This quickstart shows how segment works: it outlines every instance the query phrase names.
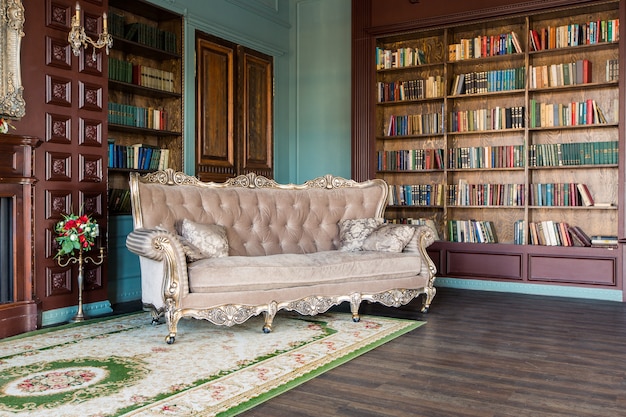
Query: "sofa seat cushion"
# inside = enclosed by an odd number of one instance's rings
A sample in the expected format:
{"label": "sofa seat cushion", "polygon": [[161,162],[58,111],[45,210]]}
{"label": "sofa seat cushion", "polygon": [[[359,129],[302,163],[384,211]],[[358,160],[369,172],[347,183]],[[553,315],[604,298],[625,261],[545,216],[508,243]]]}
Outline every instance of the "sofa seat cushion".
{"label": "sofa seat cushion", "polygon": [[413,254],[367,251],[349,252],[334,250],[303,254],[282,254],[250,257],[238,256],[205,259],[189,264],[188,269],[190,292],[229,292],[261,290],[266,291],[289,288],[300,288],[311,286],[356,282],[360,279],[365,280],[379,279],[381,280],[418,275],[421,268],[420,259]]}

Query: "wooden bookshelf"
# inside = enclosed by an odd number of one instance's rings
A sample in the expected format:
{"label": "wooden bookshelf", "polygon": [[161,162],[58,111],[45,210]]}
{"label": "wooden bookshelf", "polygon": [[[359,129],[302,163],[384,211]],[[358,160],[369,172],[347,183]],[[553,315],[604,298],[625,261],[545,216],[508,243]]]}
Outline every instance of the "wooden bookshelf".
{"label": "wooden bookshelf", "polygon": [[[109,110],[108,137],[110,146],[108,170],[109,176],[109,209],[112,214],[126,214],[130,212],[128,204],[120,204],[127,193],[129,171],[149,172],[163,165],[178,170],[183,170],[182,139],[184,122],[183,105],[183,25],[182,16],[141,0],[109,0],[109,25],[114,41],[109,60]],[[160,159],[160,165],[146,163],[142,166],[134,157],[133,146],[150,149],[149,157]],[[166,159],[159,157],[162,152]]]}
{"label": "wooden bookshelf", "polygon": [[[564,223],[582,228],[588,235],[618,236],[622,231],[623,196],[619,193],[624,123],[619,104],[625,85],[612,65],[624,57],[623,32],[616,23],[625,12],[619,1],[610,0],[571,5],[447,25],[423,26],[399,34],[374,32],[376,84],[373,96],[375,112],[375,175],[388,181],[396,195],[400,189],[444,188],[441,203],[420,203],[419,194],[391,201],[385,216],[390,219],[432,219],[442,239],[429,248],[442,276],[599,286],[621,288],[621,255],[618,248],[569,246],[567,238],[558,246],[530,245],[529,224]],[[444,167],[417,165],[412,156],[431,149],[442,150]],[[585,206],[576,193],[576,184],[585,184],[597,205]],[[472,222],[478,227],[471,238],[458,243],[457,228]],[[579,267],[566,281],[559,274],[559,267],[574,261]],[[438,114],[439,127],[424,129],[424,116]],[[420,94],[423,82],[416,84],[416,80],[432,80],[428,95]],[[494,228],[498,243],[487,239],[486,227]],[[497,193],[508,192],[507,199]],[[582,153],[575,159],[573,152]]]}

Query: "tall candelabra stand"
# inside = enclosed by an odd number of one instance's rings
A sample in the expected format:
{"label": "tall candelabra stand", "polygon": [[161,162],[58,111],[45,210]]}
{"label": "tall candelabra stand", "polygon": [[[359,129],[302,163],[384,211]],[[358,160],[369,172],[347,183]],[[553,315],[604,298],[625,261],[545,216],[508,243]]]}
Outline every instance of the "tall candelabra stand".
{"label": "tall candelabra stand", "polygon": [[95,259],[89,256],[83,256],[83,251],[79,249],[79,253],[78,257],[70,256],[64,261],[60,258],[56,258],[59,266],[64,267],[71,263],[78,263],[78,268],[79,272],[77,281],[78,287],[78,309],[76,314],[71,321],[76,322],[80,322],[85,320],[85,316],[83,310],[82,294],[84,285],[84,263],[90,262],[95,265],[99,265],[103,263],[104,259],[104,250],[101,246],[99,256]]}

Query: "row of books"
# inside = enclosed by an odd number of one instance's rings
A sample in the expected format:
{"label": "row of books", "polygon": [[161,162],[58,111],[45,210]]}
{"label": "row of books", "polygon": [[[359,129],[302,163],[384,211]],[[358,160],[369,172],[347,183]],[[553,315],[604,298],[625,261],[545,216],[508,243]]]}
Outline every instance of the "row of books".
{"label": "row of books", "polygon": [[448,169],[468,169],[491,168],[509,168],[524,167],[525,162],[523,145],[499,145],[500,146],[464,147],[450,148],[447,150],[448,156]]}
{"label": "row of books", "polygon": [[167,118],[167,112],[163,109],[158,109],[150,107],[147,108],[110,102],[108,104],[108,123],[142,128],[146,128],[160,130],[167,130],[168,123]]}
{"label": "row of books", "polygon": [[114,140],[110,139],[108,143],[108,168],[119,168],[145,170],[162,170],[168,168],[169,164],[169,149],[164,148],[162,149],[155,146],[145,144],[123,145],[115,144]]}
{"label": "row of books", "polygon": [[142,65],[135,65],[130,62],[113,58],[109,58],[109,79],[124,82],[155,89],[170,92],[174,92],[174,76],[173,72],[163,70]]}
{"label": "row of books", "polygon": [[376,66],[377,70],[386,69],[408,67],[420,65],[427,63],[427,59],[424,53],[424,51],[418,48],[408,47],[398,48],[393,50],[376,47]]}
{"label": "row of books", "polygon": [[113,188],[109,189],[108,204],[109,210],[114,213],[129,213],[131,210],[130,193],[129,189],[119,189]]}
{"label": "row of books", "polygon": [[592,79],[592,62],[586,59],[582,59],[575,62],[535,66],[529,66],[529,88],[533,89],[564,86],[591,83]]}
{"label": "row of books", "polygon": [[602,247],[607,248],[617,248],[618,242],[617,236],[609,235],[598,235],[588,236],[579,226],[570,226],[567,222],[547,221],[533,222],[529,223],[529,244],[535,245],[554,246]]}
{"label": "row of books", "polygon": [[416,218],[409,217],[405,218],[398,218],[386,219],[386,223],[397,224],[406,224],[411,225],[426,226],[430,228],[433,232],[435,240],[440,240],[438,230],[435,224],[434,220],[430,219],[422,218]]}
{"label": "row of books", "polygon": [[464,132],[481,131],[498,130],[524,127],[524,106],[516,106],[507,108],[500,107],[481,109],[456,111],[450,112],[449,118],[450,132]]}
{"label": "row of books", "polygon": [[[617,164],[618,152],[618,141],[604,141],[603,142],[583,143],[529,144],[528,159],[528,165],[532,167]],[[447,169],[454,169],[511,168],[524,167],[525,162],[523,145],[500,145],[496,146],[470,147],[451,148],[447,150]],[[443,169],[442,157],[444,149],[415,149],[411,150],[378,151],[378,170],[385,170]]]}
{"label": "row of books", "polygon": [[538,29],[531,29],[529,34],[531,50],[535,51],[583,45],[589,45],[607,42],[615,42],[619,40],[619,19],[608,19],[606,20],[599,20],[556,26],[550,26]]}
{"label": "row of books", "polygon": [[609,235],[610,236],[599,235],[589,236],[578,226],[570,226],[567,222],[549,221],[530,222],[527,228],[525,220],[517,220],[514,225],[514,244],[525,244],[549,246],[565,246],[617,248],[617,236]]}
{"label": "row of books", "polygon": [[395,206],[443,206],[443,201],[444,189],[443,184],[409,184],[395,185],[389,184],[388,204]]}
{"label": "row of books", "polygon": [[498,240],[494,223],[490,221],[464,220],[447,220],[448,240],[452,242],[479,243],[497,243]]}
{"label": "row of books", "polygon": [[531,128],[545,127],[566,126],[591,125],[596,124],[607,124],[606,116],[595,100],[589,99],[580,102],[560,103],[540,103],[534,99],[530,99],[529,122]]}
{"label": "row of books", "polygon": [[525,67],[495,70],[457,74],[454,79],[451,89],[451,95],[472,94],[516,90],[525,88]]}
{"label": "row of books", "polygon": [[116,13],[109,13],[108,19],[109,31],[112,35],[145,45],[168,52],[177,53],[178,49],[177,42],[177,37],[175,33],[168,31],[162,30],[154,26],[138,22],[127,24],[124,16]]}
{"label": "row of books", "polygon": [[605,76],[607,82],[611,82],[616,81],[619,79],[619,61],[616,59],[609,59],[606,63],[606,72]]}
{"label": "row of books", "polygon": [[448,205],[461,206],[523,206],[525,203],[524,195],[525,195],[525,184],[470,184],[463,180],[459,180],[459,184],[452,184],[448,185],[447,198]]}
{"label": "row of books", "polygon": [[[409,185],[405,184],[389,185],[389,204],[396,205],[408,205],[439,206],[443,204],[443,196],[445,191],[447,205],[455,206],[525,206],[526,185],[522,183],[503,184],[487,183],[472,184],[461,178],[457,184],[449,184],[444,188],[444,184],[423,184]],[[529,202],[530,206],[546,207],[557,206],[568,207],[583,206],[590,207],[596,204],[592,195],[585,183],[535,183],[529,185]],[[611,204],[600,204],[605,207]]]}
{"label": "row of books", "polygon": [[379,171],[390,170],[396,170],[407,171],[420,170],[443,169],[443,149],[413,149],[409,150],[401,150],[377,151],[377,165]]}
{"label": "row of books", "polygon": [[544,166],[560,166],[583,165],[618,164],[618,141],[604,141],[602,142],[560,143],[538,144],[529,145],[528,159],[529,165],[533,167]]}
{"label": "row of books", "polygon": [[440,76],[431,76],[426,79],[417,79],[413,80],[389,82],[377,82],[377,96],[378,102],[402,101],[409,100],[415,100],[428,98],[443,97],[445,91],[443,78]]}
{"label": "row of books", "polygon": [[536,183],[530,184],[529,193],[529,202],[531,206],[594,206],[594,200],[587,186],[581,183]]}
{"label": "row of books", "polygon": [[443,118],[441,113],[427,113],[423,114],[403,115],[391,115],[387,126],[386,135],[391,136],[420,135],[421,134],[438,134],[443,133]]}
{"label": "row of books", "polygon": [[464,38],[459,40],[459,42],[448,45],[449,61],[455,61],[510,54],[523,52],[517,33],[513,32],[496,35],[483,35],[472,38]]}

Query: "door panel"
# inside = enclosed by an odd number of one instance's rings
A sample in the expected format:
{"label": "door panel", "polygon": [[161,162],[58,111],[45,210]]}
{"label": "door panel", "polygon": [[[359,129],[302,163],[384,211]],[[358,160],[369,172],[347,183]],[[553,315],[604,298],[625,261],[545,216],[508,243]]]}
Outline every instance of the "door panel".
{"label": "door panel", "polygon": [[202,181],[222,181],[236,174],[235,141],[234,74],[235,45],[226,43],[222,44],[216,43],[213,38],[203,34],[196,34],[196,75],[196,89],[197,93],[196,116],[196,173]]}

